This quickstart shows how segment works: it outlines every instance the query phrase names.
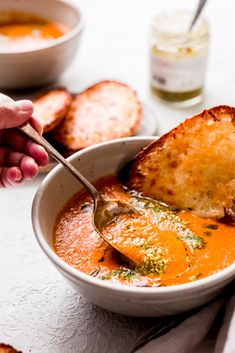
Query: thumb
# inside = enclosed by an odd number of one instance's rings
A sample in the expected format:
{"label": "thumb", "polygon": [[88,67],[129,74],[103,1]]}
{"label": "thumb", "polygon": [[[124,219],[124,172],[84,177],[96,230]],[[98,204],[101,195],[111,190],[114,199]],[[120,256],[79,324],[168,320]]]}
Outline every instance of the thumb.
{"label": "thumb", "polygon": [[25,122],[32,116],[33,110],[33,104],[31,101],[25,100],[16,101],[16,102],[11,99],[7,97],[5,98],[4,96],[4,99],[0,99],[0,129],[5,129],[10,128],[17,127],[21,125]]}

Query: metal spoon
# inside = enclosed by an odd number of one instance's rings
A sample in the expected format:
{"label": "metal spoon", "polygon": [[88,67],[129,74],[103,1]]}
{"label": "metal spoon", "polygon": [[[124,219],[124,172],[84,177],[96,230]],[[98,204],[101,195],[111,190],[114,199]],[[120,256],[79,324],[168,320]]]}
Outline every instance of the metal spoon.
{"label": "metal spoon", "polygon": [[93,199],[94,203],[93,212],[92,217],[93,225],[96,231],[110,246],[114,248],[128,258],[133,262],[136,262],[130,258],[120,250],[116,243],[115,245],[103,234],[102,230],[104,226],[111,222],[114,218],[123,214],[140,214],[140,212],[128,204],[120,201],[105,201],[96,188],[68,161],[52,146],[28,123],[27,123],[18,128],[18,129],[28,136],[31,139],[45,148],[49,155],[50,155],[59,162],[81,183],[91,195]]}
{"label": "metal spoon", "polygon": [[193,17],[190,24],[188,31],[189,32],[191,31],[193,27],[201,13],[207,1],[208,0],[199,0],[199,2],[197,8]]}

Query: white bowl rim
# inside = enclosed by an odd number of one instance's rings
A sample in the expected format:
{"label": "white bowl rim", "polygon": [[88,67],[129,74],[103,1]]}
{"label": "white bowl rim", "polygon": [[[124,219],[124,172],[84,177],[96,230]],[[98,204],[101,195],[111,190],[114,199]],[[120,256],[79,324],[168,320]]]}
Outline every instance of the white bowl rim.
{"label": "white bowl rim", "polygon": [[[198,291],[206,287],[210,288],[214,284],[226,281],[231,277],[231,282],[235,274],[235,262],[229,266],[216,273],[193,282],[188,282],[183,284],[161,287],[136,287],[114,283],[97,279],[76,269],[65,262],[54,252],[45,239],[40,227],[39,220],[37,216],[37,211],[40,200],[44,190],[53,177],[58,173],[56,172],[60,170],[64,167],[61,165],[57,165],[45,178],[41,184],[35,195],[32,206],[32,223],[34,232],[37,240],[40,246],[49,259],[66,274],[87,284],[94,285],[114,292],[119,291],[125,293],[133,293],[140,296],[150,294],[173,294],[187,291],[187,293],[193,292],[197,289]],[[130,141],[137,141],[139,140],[152,142],[157,136],[135,136],[133,137],[121,138],[103,142],[93,145],[75,153],[67,159],[71,161],[80,157],[86,153],[111,144],[118,144],[122,142],[128,143]]]}
{"label": "white bowl rim", "polygon": [[4,55],[5,56],[9,55],[10,56],[25,54],[36,53],[54,47],[63,43],[71,39],[75,36],[83,31],[85,26],[84,13],[80,4],[79,5],[72,0],[55,0],[58,2],[63,3],[69,6],[78,12],[80,16],[80,19],[73,29],[70,30],[66,33],[60,37],[56,39],[51,39],[46,46],[37,48],[35,49],[24,50],[15,52],[1,52],[0,50],[0,56]]}

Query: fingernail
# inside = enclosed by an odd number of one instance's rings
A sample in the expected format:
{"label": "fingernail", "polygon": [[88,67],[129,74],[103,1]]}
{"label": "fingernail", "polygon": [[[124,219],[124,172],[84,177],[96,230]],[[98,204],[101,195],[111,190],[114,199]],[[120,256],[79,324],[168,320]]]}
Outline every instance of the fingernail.
{"label": "fingernail", "polygon": [[22,175],[20,171],[21,170],[16,170],[16,174],[14,179],[15,179],[16,182],[18,182],[22,180]]}
{"label": "fingernail", "polygon": [[33,103],[31,101],[27,100],[19,100],[21,101],[17,101],[16,103],[20,110],[22,111],[26,111],[33,110]]}

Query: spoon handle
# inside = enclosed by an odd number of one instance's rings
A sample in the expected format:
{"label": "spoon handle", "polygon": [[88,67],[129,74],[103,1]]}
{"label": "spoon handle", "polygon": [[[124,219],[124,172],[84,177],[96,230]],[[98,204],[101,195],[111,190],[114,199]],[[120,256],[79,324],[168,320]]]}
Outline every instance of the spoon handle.
{"label": "spoon handle", "polygon": [[199,0],[199,1],[196,11],[190,24],[189,31],[188,29],[189,33],[192,29],[197,20],[201,13],[207,1],[208,0]]}
{"label": "spoon handle", "polygon": [[29,123],[27,123],[17,128],[21,131],[26,135],[32,140],[40,145],[45,148],[45,149],[48,153],[50,155],[59,162],[83,185],[92,196],[94,200],[99,196],[99,192],[96,189],[77,169],[73,167],[73,165],[64,158],[52,145],[48,143],[46,139],[41,136]]}

